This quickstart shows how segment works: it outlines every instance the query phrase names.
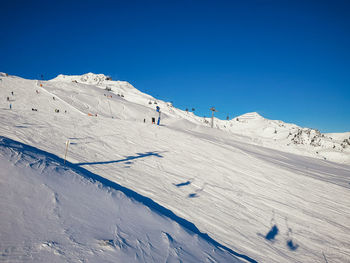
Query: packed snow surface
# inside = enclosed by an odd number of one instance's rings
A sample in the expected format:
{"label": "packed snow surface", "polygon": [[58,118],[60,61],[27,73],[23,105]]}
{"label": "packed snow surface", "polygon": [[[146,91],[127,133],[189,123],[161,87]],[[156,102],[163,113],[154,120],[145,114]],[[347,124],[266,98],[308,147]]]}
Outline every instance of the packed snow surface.
{"label": "packed snow surface", "polygon": [[[34,258],[44,261],[53,253],[59,261],[96,260],[100,257],[111,261],[115,259],[146,262],[166,260],[168,253],[174,260],[191,261],[234,262],[238,260],[255,262],[350,262],[350,181],[349,134],[323,134],[316,130],[265,118],[256,113],[248,113],[228,121],[215,119],[214,129],[210,129],[210,120],[176,108],[169,103],[154,98],[139,91],[127,82],[115,81],[104,75],[89,73],[81,76],[60,76],[50,81],[27,80],[1,73],[0,92],[2,98],[0,114],[0,133],[3,137],[0,154],[1,176],[1,219],[0,226],[1,256],[3,260]],[[119,189],[113,183],[150,200],[168,212],[162,214],[152,206],[148,206]],[[63,167],[62,160],[39,161],[48,157],[42,151],[64,159],[66,143],[68,139],[67,165]],[[18,150],[13,145],[22,143],[35,147],[34,155]],[[151,124],[151,118],[158,119],[157,105],[161,110],[161,126]]]}
{"label": "packed snow surface", "polygon": [[0,138],[0,167],[1,171],[0,198],[1,211],[0,258],[1,262],[117,262],[188,262],[203,262],[207,261],[228,262],[242,262],[233,255],[213,242],[208,241],[197,234],[190,231],[170,218],[161,214],[161,209],[145,198],[82,169],[77,169],[71,164],[62,165],[62,160],[50,154],[6,138]]}

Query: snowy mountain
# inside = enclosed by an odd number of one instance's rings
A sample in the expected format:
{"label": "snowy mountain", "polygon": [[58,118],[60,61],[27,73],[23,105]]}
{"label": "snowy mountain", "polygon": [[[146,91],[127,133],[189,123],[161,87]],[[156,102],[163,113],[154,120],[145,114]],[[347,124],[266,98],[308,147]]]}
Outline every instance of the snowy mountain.
{"label": "snowy mountain", "polygon": [[[308,128],[303,128],[296,125],[283,122],[284,121],[270,120],[266,119],[257,113],[253,112],[234,117],[230,121],[215,119],[215,127],[233,133],[251,137],[249,142],[259,145],[284,151],[332,161],[342,163],[350,163],[350,132],[337,134],[332,137],[321,133],[317,130]],[[160,105],[163,112],[174,119],[187,120],[197,125],[204,125],[209,127],[211,122],[211,118],[204,118],[197,116],[190,112],[183,111],[172,107],[171,103],[164,102],[156,99],[135,89],[132,85],[124,81],[112,81],[110,77],[100,74],[89,73],[79,76],[70,76],[60,75],[49,82],[63,81],[70,83],[79,83],[93,85],[103,89],[111,89],[111,92],[123,97],[128,94],[125,100],[149,107],[154,110],[156,103]],[[126,119],[130,116],[123,116]]]}
{"label": "snowy mountain", "polygon": [[[95,261],[101,257],[107,262],[115,260],[140,262],[181,260],[187,262],[245,262],[350,262],[350,184],[349,147],[347,141],[350,134],[322,134],[318,131],[279,121],[266,119],[257,113],[244,114],[228,121],[215,119],[215,129],[210,128],[210,120],[176,108],[170,104],[139,91],[126,81],[114,81],[105,75],[89,73],[81,76],[60,76],[50,81],[29,80],[1,73],[0,133],[2,137],[0,148],[0,172],[1,202],[0,243],[1,259],[9,261],[13,259],[39,261],[54,257],[59,262]],[[151,124],[151,118],[157,118],[156,106],[161,107],[161,126]],[[67,165],[62,164],[68,140]],[[48,234],[41,228],[53,230]]]}
{"label": "snowy mountain", "polygon": [[237,134],[248,136],[251,138],[251,142],[262,146],[276,149],[287,152],[299,154],[316,158],[321,158],[325,160],[330,160],[336,162],[350,164],[350,132],[346,133],[330,134],[322,134],[319,130],[308,128],[303,128],[293,124],[286,123],[282,121],[265,119],[256,112],[252,112],[236,117],[229,121],[217,120],[217,128],[225,130]]}
{"label": "snowy mountain", "polygon": [[[215,119],[215,127],[232,133],[249,136],[252,143],[284,151],[337,162],[350,164],[350,133],[343,133],[332,137],[321,133],[317,130],[308,128],[303,128],[293,124],[289,124],[282,121],[269,120],[264,118],[256,112],[252,112],[238,116],[229,121],[223,120]],[[124,98],[124,93],[129,95],[124,99],[151,108],[153,113],[156,103],[161,107],[162,112],[174,119],[187,120],[197,125],[205,125],[209,127],[211,122],[211,118],[202,118],[190,112],[183,111],[172,107],[171,103],[164,102],[156,99],[135,89],[132,85],[124,81],[113,81],[110,77],[100,74],[89,73],[79,76],[70,76],[60,75],[49,82],[57,83],[66,82],[70,84],[75,83],[94,85],[100,88],[109,90],[113,93]],[[106,108],[101,111],[95,110],[100,113],[106,112]],[[131,116],[123,116],[125,120]],[[150,114],[146,114],[149,119]]]}

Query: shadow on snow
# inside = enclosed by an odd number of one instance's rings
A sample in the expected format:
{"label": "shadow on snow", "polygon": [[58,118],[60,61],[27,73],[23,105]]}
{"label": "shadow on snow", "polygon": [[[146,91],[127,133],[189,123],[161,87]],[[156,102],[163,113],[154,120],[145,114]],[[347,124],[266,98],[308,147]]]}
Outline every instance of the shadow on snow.
{"label": "shadow on snow", "polygon": [[188,181],[182,183],[174,184],[176,187],[180,187],[185,186],[191,184],[191,181],[188,180]]}
{"label": "shadow on snow", "polygon": [[216,241],[207,234],[200,231],[194,224],[187,220],[178,216],[168,209],[160,205],[151,199],[121,185],[91,172],[73,163],[66,161],[65,166],[63,159],[51,153],[39,149],[2,136],[0,136],[0,147],[8,148],[28,155],[37,158],[36,154],[44,155],[46,158],[45,162],[53,161],[61,165],[69,168],[78,174],[86,178],[94,180],[101,183],[106,186],[122,192],[128,197],[137,201],[164,216],[176,222],[183,227],[196,234],[219,249],[225,250],[235,256],[243,259],[249,262],[255,263],[258,262],[246,255],[238,253]]}
{"label": "shadow on snow", "polygon": [[265,239],[271,241],[275,240],[275,238],[277,235],[279,231],[278,227],[276,226],[278,225],[273,225],[268,233],[266,234]]}
{"label": "shadow on snow", "polygon": [[110,161],[94,162],[77,163],[75,164],[80,166],[87,165],[93,165],[106,164],[115,163],[124,162],[127,164],[131,164],[133,163],[129,161],[132,160],[153,156],[161,158],[163,158],[164,157],[157,152],[147,152],[145,153],[137,153],[137,155],[135,156],[126,156],[125,159],[115,160]]}
{"label": "shadow on snow", "polygon": [[[271,227],[267,234],[266,235],[260,234],[262,233],[257,233],[257,235],[263,237],[267,240],[273,243],[276,239],[276,237],[279,233],[279,228],[278,230],[277,224],[275,218],[275,213],[273,210],[273,215],[271,221]],[[292,228],[289,227],[288,220],[286,217],[285,220],[286,226],[288,230],[286,234],[287,238],[286,239],[286,245],[289,250],[293,251],[297,250],[299,246],[293,239],[293,233]]]}

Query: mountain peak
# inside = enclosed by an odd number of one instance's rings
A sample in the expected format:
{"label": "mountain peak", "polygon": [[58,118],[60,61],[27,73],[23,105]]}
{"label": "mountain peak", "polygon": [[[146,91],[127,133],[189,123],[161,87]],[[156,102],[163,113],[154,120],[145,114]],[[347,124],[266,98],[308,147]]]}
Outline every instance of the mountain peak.
{"label": "mountain peak", "polygon": [[56,77],[57,78],[52,79],[52,81],[59,81],[76,82],[88,84],[95,84],[93,85],[99,84],[107,80],[112,80],[112,78],[103,74],[97,74],[89,72],[90,73],[88,73],[81,75],[65,75],[61,74]]}
{"label": "mountain peak", "polygon": [[256,112],[248,112],[250,113],[246,113],[237,117],[238,118],[241,120],[260,120],[265,118],[263,117],[258,113]]}

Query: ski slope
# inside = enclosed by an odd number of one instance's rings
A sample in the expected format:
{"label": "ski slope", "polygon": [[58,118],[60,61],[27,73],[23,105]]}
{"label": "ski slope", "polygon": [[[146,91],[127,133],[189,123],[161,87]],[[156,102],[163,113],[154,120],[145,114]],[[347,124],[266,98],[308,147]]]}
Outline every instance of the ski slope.
{"label": "ski slope", "polygon": [[[180,217],[194,224],[198,229],[229,249],[259,262],[325,262],[350,262],[350,183],[349,148],[343,143],[348,134],[334,136],[318,134],[317,131],[266,119],[255,113],[237,117],[229,121],[216,120],[215,130],[210,128],[205,119],[175,108],[170,104],[156,99],[139,91],[127,83],[107,80],[105,76],[90,73],[82,76],[61,76],[49,81],[28,80],[12,76],[1,76],[0,93],[3,99],[0,112],[0,135],[29,145],[63,158],[66,140],[70,141],[67,159],[72,167],[84,169],[150,199]],[[158,116],[154,109],[158,105],[162,109],[162,126],[151,125],[150,118]],[[107,204],[98,209],[112,210]],[[134,261],[149,261],[139,258]],[[216,262],[227,262],[219,258]],[[10,95],[10,103],[5,100]],[[105,90],[107,86],[113,91]],[[8,110],[11,102],[12,110]]]}
{"label": "ski slope", "polygon": [[138,195],[111,183],[82,169],[76,169],[71,165],[63,165],[63,160],[52,155],[6,138],[0,138],[0,167],[1,171],[0,198],[1,211],[0,258],[1,262],[159,262],[242,262],[220,245],[185,228],[163,212],[162,208],[151,202],[147,202],[147,198]]}

